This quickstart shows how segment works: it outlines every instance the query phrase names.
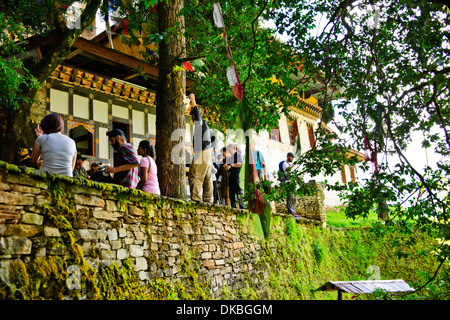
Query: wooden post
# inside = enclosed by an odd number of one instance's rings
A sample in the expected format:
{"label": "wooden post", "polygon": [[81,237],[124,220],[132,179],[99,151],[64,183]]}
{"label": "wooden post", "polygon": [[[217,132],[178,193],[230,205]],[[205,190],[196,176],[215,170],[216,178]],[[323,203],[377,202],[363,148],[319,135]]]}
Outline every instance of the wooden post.
{"label": "wooden post", "polygon": [[342,290],[340,289],[338,289],[338,300],[342,300]]}

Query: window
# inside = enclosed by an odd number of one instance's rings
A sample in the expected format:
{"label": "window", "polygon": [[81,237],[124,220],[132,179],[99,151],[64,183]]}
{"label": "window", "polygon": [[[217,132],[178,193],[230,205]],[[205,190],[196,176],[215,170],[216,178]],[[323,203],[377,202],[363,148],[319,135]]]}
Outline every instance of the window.
{"label": "window", "polygon": [[75,141],[78,153],[87,156],[95,156],[94,151],[94,129],[93,125],[89,125],[85,123],[83,123],[72,121],[68,121],[68,125],[69,137]]}
{"label": "window", "polygon": [[345,168],[346,167],[342,165],[341,168],[341,175],[342,181],[345,185],[347,182]]}
{"label": "window", "polygon": [[311,148],[313,148],[315,144],[314,130],[312,125],[311,124],[307,124],[308,132],[310,143]]}
{"label": "window", "polygon": [[128,123],[124,123],[115,121],[113,121],[113,129],[120,129],[124,134],[127,140],[127,142],[130,142],[130,126]]}
{"label": "window", "polygon": [[287,117],[288,128],[290,140],[291,145],[295,145],[297,134],[298,136],[298,131],[297,120],[294,118],[293,120],[289,120]]}
{"label": "window", "polygon": [[351,181],[354,183],[356,182],[355,169],[355,168],[356,167],[352,166],[351,165],[350,170]]}
{"label": "window", "polygon": [[278,125],[276,128],[271,130],[270,133],[270,138],[273,140],[281,142],[281,139],[279,127]]}

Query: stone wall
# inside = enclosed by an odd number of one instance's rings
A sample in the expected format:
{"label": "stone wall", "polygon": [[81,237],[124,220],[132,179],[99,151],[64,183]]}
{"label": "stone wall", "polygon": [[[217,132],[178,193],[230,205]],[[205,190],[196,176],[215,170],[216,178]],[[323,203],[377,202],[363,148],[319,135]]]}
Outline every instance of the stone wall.
{"label": "stone wall", "polygon": [[[152,283],[158,278],[166,283],[205,290],[211,298],[219,297],[223,288],[238,289],[242,280],[252,278],[255,283],[267,276],[259,258],[262,240],[253,235],[251,224],[239,223],[240,218],[247,221],[248,212],[234,210],[228,207],[199,204],[166,198],[114,185],[103,184],[60,176],[46,174],[27,168],[0,163],[0,287],[10,286],[12,266],[20,265],[31,278],[36,270],[35,263],[46,261],[60,261],[59,272],[65,276],[64,281],[71,277],[71,270],[83,270],[80,278],[104,267],[130,265],[141,286]],[[33,293],[28,293],[29,298],[56,298],[42,288]],[[58,293],[60,298],[72,297],[75,293],[62,285]]]}
{"label": "stone wall", "polygon": [[[325,204],[324,202],[325,198],[324,191],[322,185],[314,180],[310,180],[308,183],[314,191],[312,195],[297,196],[296,203],[296,211],[300,218],[298,219],[318,225],[326,226],[326,219]],[[287,213],[286,201],[275,204],[275,208],[276,212],[281,213]]]}

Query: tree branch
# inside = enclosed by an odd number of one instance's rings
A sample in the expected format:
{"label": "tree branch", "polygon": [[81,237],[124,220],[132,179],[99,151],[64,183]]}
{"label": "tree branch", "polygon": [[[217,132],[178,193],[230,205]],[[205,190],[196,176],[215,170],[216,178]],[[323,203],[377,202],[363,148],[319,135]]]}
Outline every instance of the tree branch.
{"label": "tree branch", "polygon": [[[85,29],[94,21],[96,13],[101,3],[101,0],[92,0],[87,2],[86,6],[81,15],[81,24],[80,28],[69,29],[64,25],[63,29],[57,29],[57,34],[58,36],[56,42],[49,51],[29,72],[41,83],[46,80],[51,73],[67,56],[73,44]],[[30,92],[25,95],[29,96],[34,95]],[[57,16],[59,11],[58,9],[56,14]]]}
{"label": "tree branch", "polygon": [[414,291],[408,292],[403,295],[404,296],[414,293],[416,293],[421,290],[425,287],[435,279],[439,271],[445,262],[446,262],[447,258],[444,258],[439,265],[432,277],[424,284],[418,289]]}
{"label": "tree branch", "polygon": [[247,77],[243,83],[242,85],[245,89],[245,85],[248,80],[249,80],[251,72],[252,63],[256,47],[257,40],[256,37],[256,24],[259,18],[263,13],[265,10],[267,6],[269,1],[267,0],[264,3],[262,10],[259,13],[252,22],[253,43],[253,46],[252,51],[250,56],[250,60],[248,68],[248,73]]}
{"label": "tree branch", "polygon": [[445,208],[446,208],[445,204],[433,193],[431,188],[424,178],[412,165],[402,152],[396,141],[392,132],[391,123],[389,113],[385,117],[387,127],[387,131],[393,144],[396,151],[401,161],[405,161],[407,165],[419,179],[428,192],[430,196],[431,200],[433,204],[433,209],[436,216],[438,215],[435,203],[433,202],[437,201],[442,207],[443,211],[444,221],[446,221],[446,212]]}

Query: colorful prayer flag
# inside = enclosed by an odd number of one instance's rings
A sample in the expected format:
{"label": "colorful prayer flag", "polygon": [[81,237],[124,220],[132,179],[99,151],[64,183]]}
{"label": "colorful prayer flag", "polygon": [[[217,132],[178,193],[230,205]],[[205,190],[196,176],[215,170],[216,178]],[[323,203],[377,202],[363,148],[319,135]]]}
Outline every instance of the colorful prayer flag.
{"label": "colorful prayer flag", "polygon": [[187,61],[185,61],[184,63],[183,61],[183,66],[186,71],[188,71],[188,70],[193,72],[194,70],[191,64]]}
{"label": "colorful prayer flag", "polygon": [[267,240],[269,239],[271,214],[271,208],[270,204],[261,192],[255,185],[255,178],[257,175],[255,162],[252,154],[250,150],[251,140],[251,135],[244,136],[244,133],[249,133],[249,129],[254,128],[254,115],[249,105],[247,98],[243,95],[240,106],[233,125],[233,128],[238,131],[237,137],[242,143],[245,138],[245,155],[243,164],[242,164],[239,176],[243,186],[244,194],[251,195],[251,199],[248,202],[248,207],[249,211],[255,214],[254,218],[255,222],[254,230],[256,235]]}

